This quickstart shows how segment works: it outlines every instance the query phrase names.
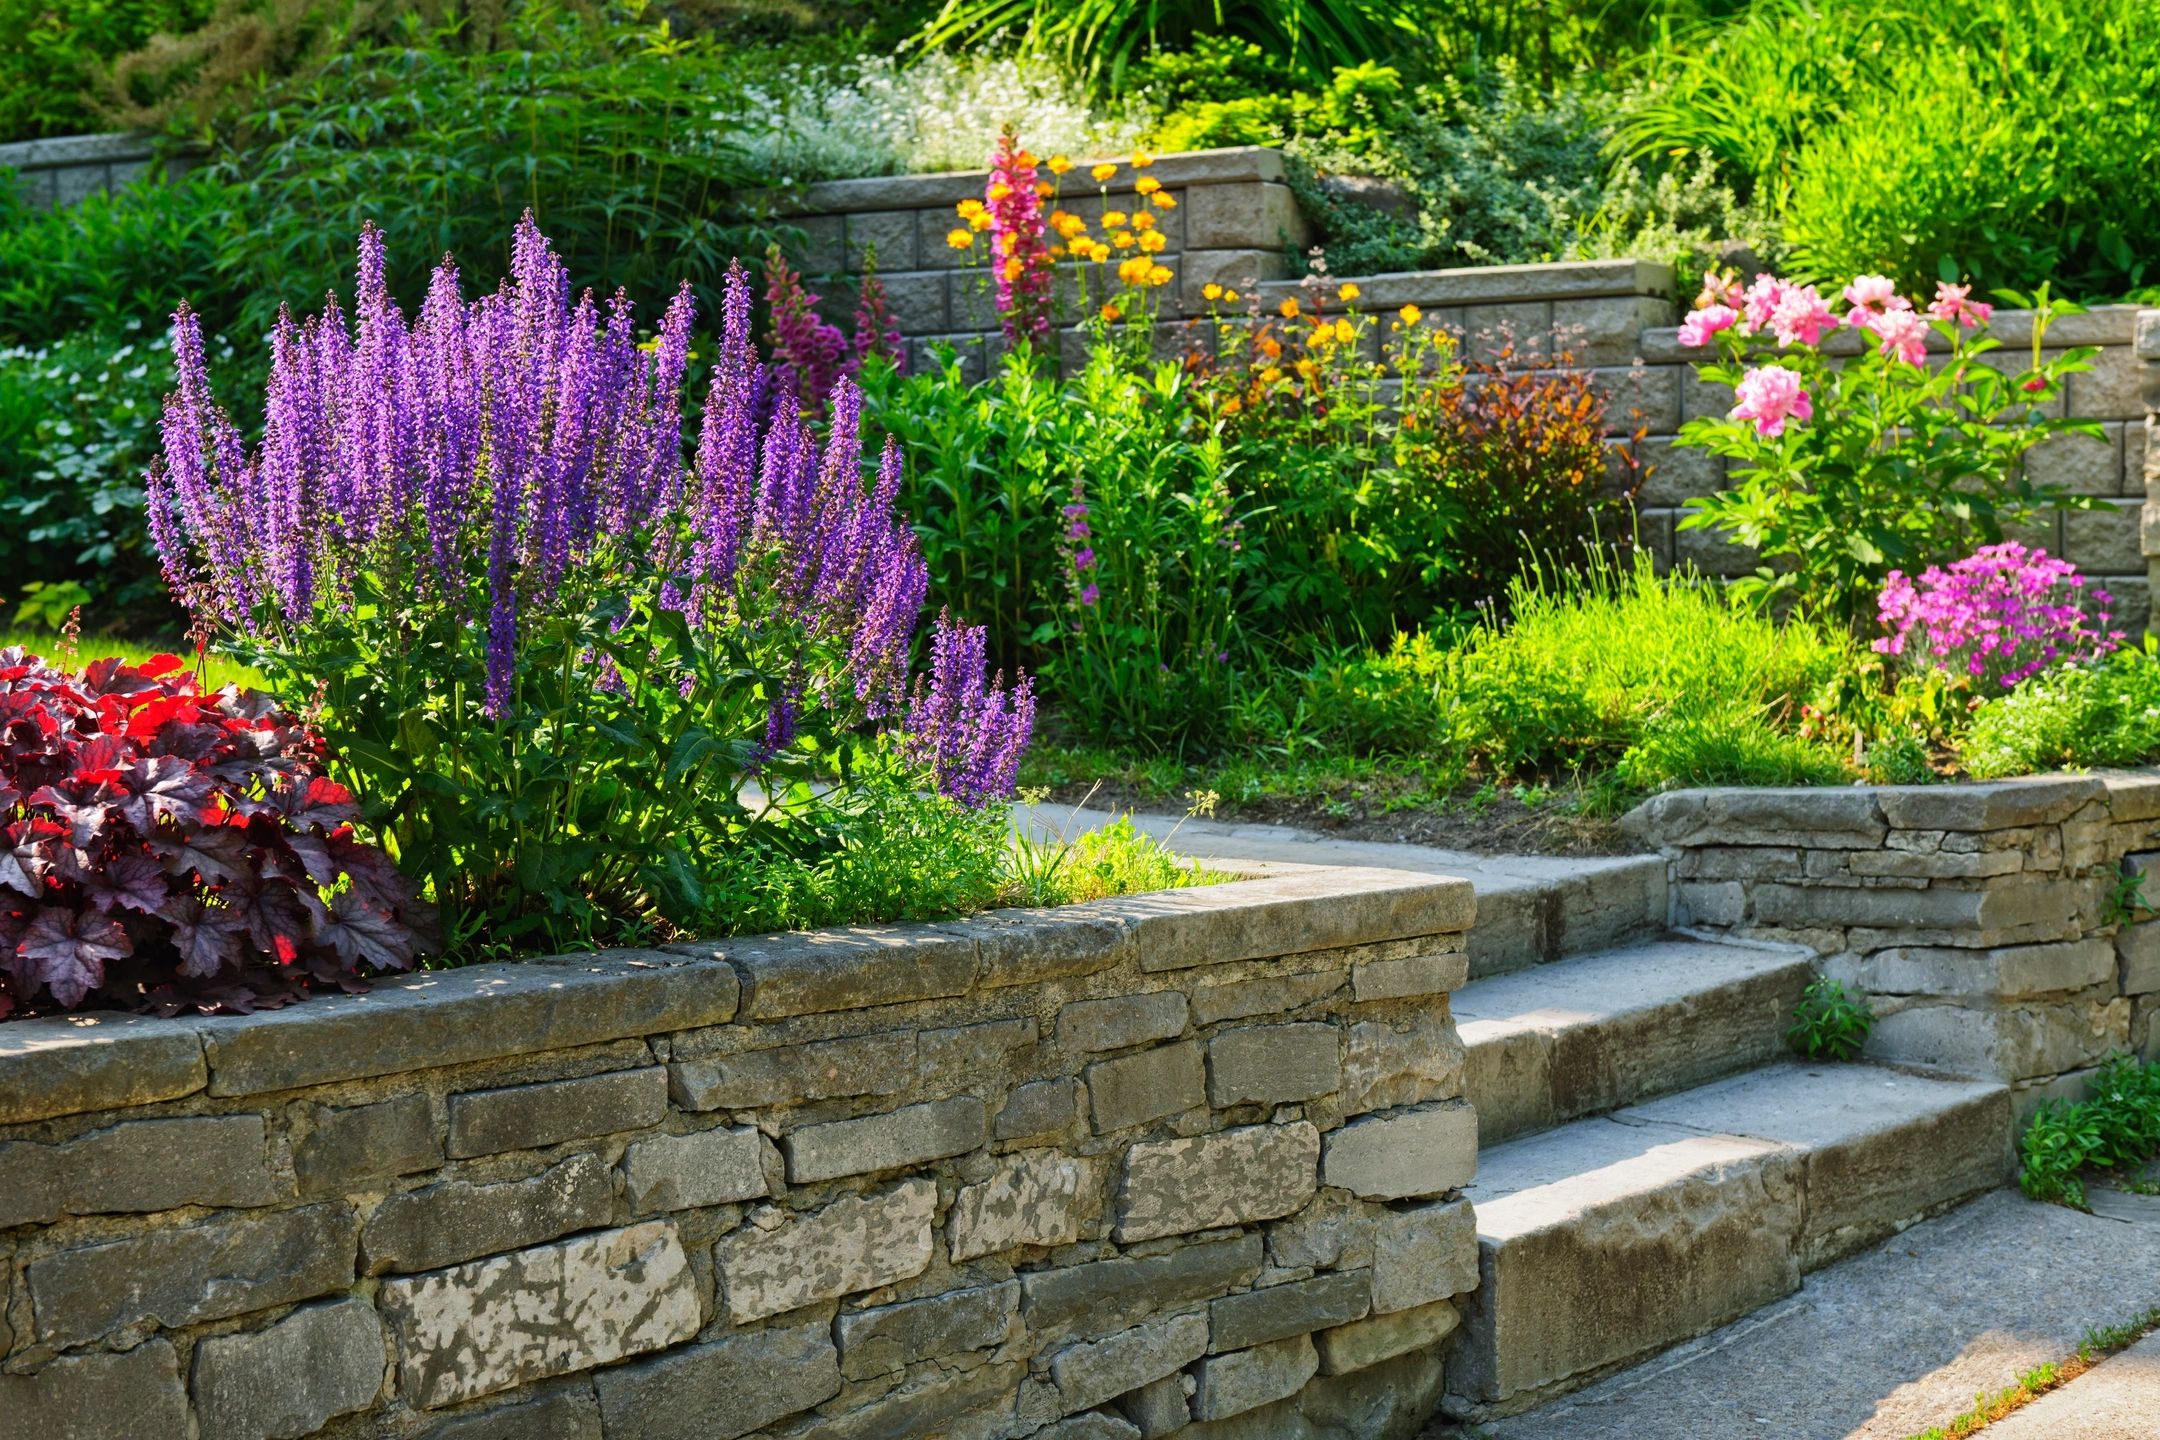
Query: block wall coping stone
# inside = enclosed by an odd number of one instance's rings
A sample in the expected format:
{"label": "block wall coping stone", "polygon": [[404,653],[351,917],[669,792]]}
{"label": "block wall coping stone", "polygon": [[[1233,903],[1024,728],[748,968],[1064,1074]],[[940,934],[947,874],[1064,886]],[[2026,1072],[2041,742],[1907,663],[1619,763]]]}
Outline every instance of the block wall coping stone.
{"label": "block wall coping stone", "polygon": [[[2057,317],[2048,326],[2045,343],[2050,350],[2084,345],[2117,346],[2133,344],[2141,313],[2134,305],[2096,306],[2082,314]],[[1642,331],[1641,354],[1650,362],[1702,362],[1716,358],[1715,347],[1684,347],[1679,343],[1677,327],[1655,327]],[[2026,310],[1996,310],[1984,332],[2010,349],[2030,345],[2034,313]],[[1862,337],[1847,329],[1827,338],[1821,348],[1831,354],[1858,354],[1863,347]],[[1948,353],[1948,340],[1931,330],[1926,340],[1930,351]]]}
{"label": "block wall coping stone", "polygon": [[1175,970],[1468,929],[1474,914],[1474,890],[1467,880],[1374,869],[1318,869],[1048,909],[1001,911],[951,922],[787,933],[649,950],[617,950],[384,978],[362,995],[326,995],[252,1015],[165,1019],[101,1011],[0,1024],[0,1125],[195,1095],[235,1098],[743,1021],[771,1020],[962,995],[1047,976],[1090,973],[1133,955],[1143,971]]}
{"label": "block wall coping stone", "polygon": [[22,171],[66,166],[149,160],[157,153],[155,138],[150,135],[130,132],[103,133],[56,137],[0,144],[0,167]]}
{"label": "block wall coping stone", "polygon": [[1894,830],[1992,831],[2058,823],[2092,803],[2103,802],[2115,821],[2136,821],[2160,816],[2160,770],[2126,770],[2079,774],[2047,774],[1984,782],[1930,785],[1761,788],[1730,787],[1671,791],[1648,799],[1622,819],[1624,832],[1657,848],[1676,849],[1705,845],[1789,845],[1808,835],[1857,835]]}
{"label": "block wall coping stone", "polygon": [[[1675,277],[1671,266],[1647,261],[1622,259],[1490,266],[1396,272],[1342,278],[1356,283],[1361,294],[1351,307],[1360,310],[1393,310],[1408,302],[1428,307],[1632,297],[1667,299],[1674,297]],[[1265,281],[1260,288],[1265,299],[1274,300],[1301,294],[1301,280]]]}
{"label": "block wall coping stone", "polygon": [[[929,209],[953,205],[965,199],[982,197],[989,173],[986,169],[813,182],[780,206],[780,215],[792,215]],[[1162,154],[1146,171],[1171,189],[1214,184],[1282,182],[1286,177],[1281,152],[1272,148],[1247,146]],[[1110,183],[1128,186],[1135,174],[1126,156],[1075,158],[1075,169],[1065,178],[1064,189],[1073,196],[1092,194],[1095,184],[1086,173],[1093,164],[1105,161],[1119,165],[1119,175]]]}

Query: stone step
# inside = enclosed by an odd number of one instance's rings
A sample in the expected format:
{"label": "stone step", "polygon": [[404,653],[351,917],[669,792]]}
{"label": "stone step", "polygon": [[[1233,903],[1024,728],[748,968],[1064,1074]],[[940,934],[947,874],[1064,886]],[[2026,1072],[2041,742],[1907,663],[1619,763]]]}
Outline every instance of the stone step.
{"label": "stone step", "polygon": [[[1134,813],[1135,829],[1168,842],[1178,854],[1231,867],[1311,865],[1373,867],[1456,876],[1472,881],[1479,911],[1468,941],[1472,977],[1492,976],[1656,936],[1666,930],[1668,913],[1667,868],[1662,858],[1654,855],[1572,857],[1483,855],[1409,843],[1341,840],[1296,827],[1233,823]],[[1026,833],[1050,837],[1075,834],[1118,818],[1109,812],[1046,804],[1015,806],[1015,823]]]}
{"label": "stone step", "polygon": [[1794,1292],[1802,1274],[2007,1179],[2011,1164],[2012,1106],[2005,1086],[1857,1065],[1786,1063],[1499,1145],[1483,1153],[1470,1193],[1478,1218],[1481,1277],[1449,1364],[1450,1413],[1473,1420],[1518,1413]]}
{"label": "stone step", "polygon": [[1478,1112],[1481,1146],[1506,1139],[1694,1086],[1769,1062],[1782,1054],[1794,1004],[1813,973],[1811,959],[1797,949],[1669,938],[1474,981],[1453,995],[1451,1005],[1467,1055],[1465,1087]]}

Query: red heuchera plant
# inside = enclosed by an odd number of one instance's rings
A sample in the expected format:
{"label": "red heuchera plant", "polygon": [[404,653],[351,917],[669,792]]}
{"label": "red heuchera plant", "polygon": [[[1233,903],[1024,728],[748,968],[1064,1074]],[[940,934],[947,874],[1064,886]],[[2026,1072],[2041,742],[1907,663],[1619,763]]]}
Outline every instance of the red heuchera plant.
{"label": "red heuchera plant", "polygon": [[248,1008],[292,999],[316,983],[358,989],[362,971],[410,968],[427,915],[385,853],[354,836],[352,794],[325,776],[320,742],[299,720],[260,695],[231,687],[205,695],[177,657],[159,656],[139,667],[106,658],[73,675],[12,647],[0,651],[0,1017],[34,1006],[74,1009],[93,999],[137,1009]]}

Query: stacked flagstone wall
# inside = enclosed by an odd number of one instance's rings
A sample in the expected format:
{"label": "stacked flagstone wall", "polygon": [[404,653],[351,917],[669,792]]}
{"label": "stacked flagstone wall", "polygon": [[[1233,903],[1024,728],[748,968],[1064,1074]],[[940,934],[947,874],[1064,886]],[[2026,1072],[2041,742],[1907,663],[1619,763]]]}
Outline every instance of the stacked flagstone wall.
{"label": "stacked flagstone wall", "polygon": [[2115,1051],[2160,1056],[2160,878],[2136,882],[2160,867],[2160,775],[2140,772],[1936,786],[1683,791],[1653,798],[1627,818],[1630,830],[1670,857],[1674,921],[1753,939],[1804,943],[1822,956],[1822,971],[1866,993],[1878,1017],[1867,1055],[2005,1080],[2025,1113],[2049,1097],[2078,1095],[2093,1068]]}
{"label": "stacked flagstone wall", "polygon": [[92,1014],[0,1025],[0,1437],[249,1440],[302,1436],[648,1440],[775,1436],[1128,1437],[1172,1434],[1412,1435],[1440,1394],[1441,1345],[1478,1273],[1474,1222],[1459,1192],[1474,1173],[1477,1134],[1446,994],[1465,981],[1469,883],[1386,871],[1324,870],[947,924],[793,935],[424,974],[255,1016],[167,1019]]}

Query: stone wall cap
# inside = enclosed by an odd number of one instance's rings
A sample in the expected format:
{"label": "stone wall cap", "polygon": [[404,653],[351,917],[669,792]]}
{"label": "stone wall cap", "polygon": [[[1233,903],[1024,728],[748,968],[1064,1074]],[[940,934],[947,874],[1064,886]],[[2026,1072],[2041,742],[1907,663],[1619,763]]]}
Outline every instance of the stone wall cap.
{"label": "stone wall cap", "polygon": [[[2058,316],[2051,321],[2044,337],[2049,350],[2085,345],[2118,346],[2133,343],[2141,314],[2160,314],[2128,305],[2093,306],[2082,314]],[[1708,362],[1720,358],[1716,346],[1684,347],[1679,343],[1677,328],[1657,327],[1644,330],[1640,339],[1641,354],[1647,362]],[[2034,313],[2026,310],[1996,310],[1985,332],[2011,350],[2031,344]],[[1856,355],[1867,341],[1851,330],[1841,330],[1826,338],[1820,349],[1832,355]],[[1926,340],[1931,353],[1948,353],[1949,340],[1931,329]]]}
{"label": "stone wall cap", "polygon": [[2138,311],[2135,319],[2134,342],[2136,353],[2143,359],[2160,361],[2160,310],[2146,309]]}
{"label": "stone wall cap", "polygon": [[95,1110],[114,1109],[185,1097],[206,1087],[208,1071],[199,1034],[192,1022],[113,1012],[87,1012],[0,1023],[0,1124],[15,1124]]}
{"label": "stone wall cap", "polygon": [[1831,845],[1878,844],[1888,830],[1987,831],[2056,823],[2095,801],[2107,801],[2116,821],[2160,817],[2160,770],[2121,770],[2089,774],[2042,774],[1987,781],[1921,785],[1857,785],[1846,787],[1727,787],[1671,791],[1647,799],[1622,819],[1622,829],[1632,836],[1667,848],[1706,845]]}
{"label": "stone wall cap", "polygon": [[[940,208],[983,195],[989,176],[987,169],[813,182],[779,206],[781,215],[879,212]],[[1281,152],[1269,147],[1245,146],[1163,154],[1146,170],[1169,189],[1223,183],[1282,181],[1286,177]],[[1135,175],[1125,155],[1075,159],[1075,167],[1063,189],[1072,196],[1095,193],[1095,185],[1086,172],[1100,161],[1118,164],[1119,172],[1109,183],[1111,190],[1129,189]]]}
{"label": "stone wall cap", "polygon": [[[1563,300],[1640,297],[1669,298],[1674,294],[1675,277],[1671,266],[1653,262],[1623,259],[1406,271],[1341,278],[1354,281],[1361,293],[1353,308],[1364,311],[1393,311],[1410,302],[1425,308]],[[1300,294],[1301,281],[1268,281],[1259,287],[1269,302]]]}
{"label": "stone wall cap", "polygon": [[0,144],[0,167],[24,171],[80,165],[150,160],[158,153],[154,136],[132,132],[107,132],[92,134],[54,137]]}

